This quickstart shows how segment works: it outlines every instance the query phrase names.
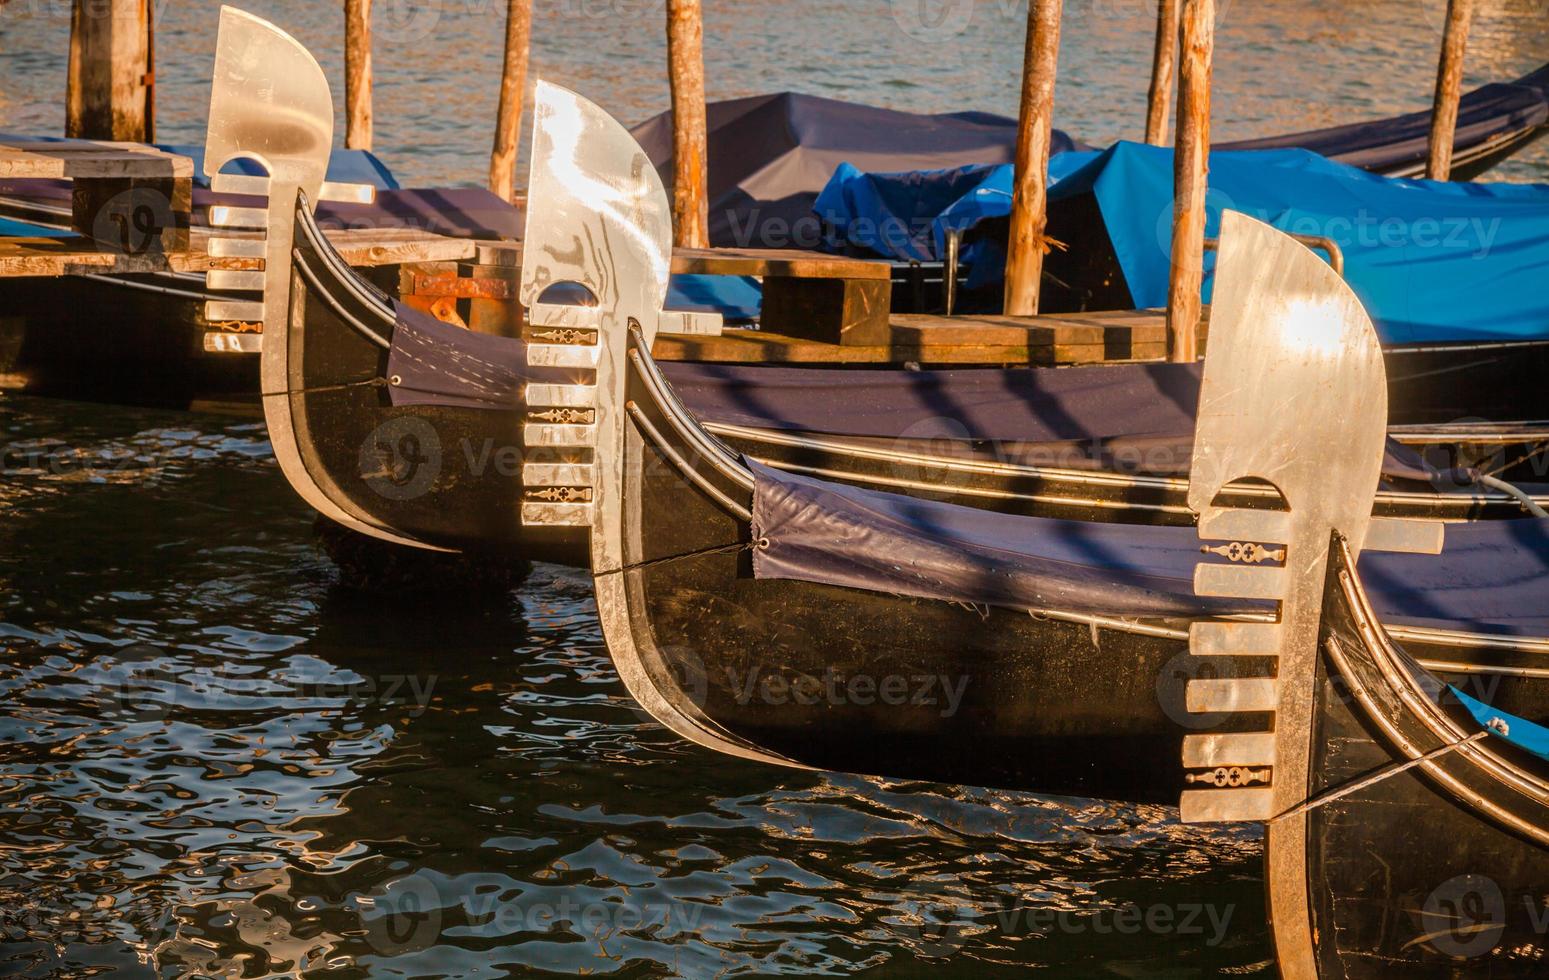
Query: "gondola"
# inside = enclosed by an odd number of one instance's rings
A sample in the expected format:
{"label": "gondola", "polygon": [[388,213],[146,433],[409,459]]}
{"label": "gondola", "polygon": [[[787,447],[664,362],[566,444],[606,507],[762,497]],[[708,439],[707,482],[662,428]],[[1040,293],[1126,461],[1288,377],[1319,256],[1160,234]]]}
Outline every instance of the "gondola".
{"label": "gondola", "polygon": [[[885,372],[849,373],[684,364],[661,368],[690,411],[733,448],[789,471],[1016,514],[1137,523],[1188,524],[1193,518],[1183,498],[1199,376],[1191,365],[1113,365],[1043,371]],[[562,341],[596,337],[588,309],[544,302],[546,282],[525,279],[522,299],[536,309],[526,342],[480,335],[383,305],[368,334],[342,319],[319,316],[290,331],[288,346],[322,345],[357,351],[361,360],[310,361],[310,387],[330,389],[377,371],[377,391],[307,396],[309,422],[296,435],[297,450],[319,456],[310,497],[339,497],[332,508],[399,538],[445,548],[494,551],[526,548],[533,535],[507,499],[520,495],[532,508],[571,512],[590,495],[589,485],[545,484],[541,469],[516,472],[531,435],[584,453],[591,408],[576,404],[536,405],[533,418],[525,417],[529,360],[588,357]],[[1538,502],[1460,468],[1439,470],[1394,443],[1377,509],[1382,516],[1464,519],[1520,516]],[[588,155],[587,166],[535,156],[528,240],[572,223],[589,205],[578,197],[589,182],[621,182],[628,173],[610,168],[623,153],[642,153],[626,134],[611,152]],[[1410,427],[1404,438],[1437,442],[1539,438],[1532,429],[1505,435],[1500,427],[1454,433]],[[309,294],[342,296],[359,290],[333,262],[339,280],[308,279]],[[329,252],[300,213],[307,267],[322,267]],[[617,126],[590,103],[573,104],[591,133]],[[584,564],[587,559],[574,537],[542,554]],[[1269,500],[1262,487],[1233,490],[1245,504]],[[408,489],[381,493],[383,465]],[[1121,467],[1127,449],[1141,449],[1141,467]],[[540,113],[537,126],[579,124]],[[445,432],[435,426],[442,416],[458,420]],[[265,390],[287,386],[277,372]],[[958,427],[955,433],[929,427],[942,421]],[[434,466],[422,458],[434,446]],[[391,422],[401,414],[417,422]]]}
{"label": "gondola", "polygon": [[[574,536],[534,532],[507,500],[520,496],[535,510],[572,511],[591,493],[585,485],[549,485],[520,462],[537,449],[563,462],[586,453],[588,407],[561,403],[531,406],[525,390],[534,356],[567,377],[585,369],[585,353],[559,341],[595,335],[577,319],[587,311],[542,303],[542,284],[524,280],[524,301],[561,319],[529,329],[530,343],[475,334],[426,318],[378,293],[338,262],[305,206],[281,215],[273,203],[265,219],[297,230],[295,311],[265,306],[264,321],[293,323],[281,344],[265,344],[265,392],[296,390],[282,416],[277,396],[266,397],[286,471],[321,512],[397,540],[434,547],[586,562]],[[1182,500],[1184,482],[1177,473],[1120,472],[1094,458],[1081,467],[1011,460],[964,439],[950,450],[902,441],[825,437],[775,427],[803,421],[783,408],[766,415],[766,429],[723,426],[717,433],[761,460],[823,476],[1017,513],[1137,522],[1186,523],[1192,518]],[[1159,440],[1174,468],[1187,456],[1197,378],[1190,367],[1128,365],[1043,372],[965,372],[981,418],[997,418],[1006,431],[1032,432],[1038,421],[1025,404],[1039,379],[1144,377],[1128,407],[1108,405],[1109,416],[1128,417],[1165,412],[1178,430]],[[1378,501],[1382,515],[1454,518],[1520,516],[1522,500],[1478,484],[1441,492],[1426,483],[1450,478],[1394,447],[1391,486]],[[944,396],[933,376],[875,372],[847,386],[829,382],[826,399],[786,398],[812,418],[828,414],[843,400],[854,405],[858,383],[904,394],[874,413],[898,425]],[[579,209],[575,182],[622,179],[603,166],[579,169],[539,158],[531,196],[540,218],[530,222],[529,237]],[[667,368],[684,386],[692,411],[727,420],[729,408],[765,400],[722,384],[711,390],[704,379],[732,372],[748,388],[746,369],[674,365]],[[266,282],[266,298],[291,297],[286,269],[276,261]],[[588,103],[577,109],[593,129],[617,125]],[[1092,423],[1087,435],[1112,449],[1115,432]],[[1266,499],[1261,488],[1238,491],[1245,501]],[[1076,412],[1069,401],[1054,400],[1055,415]],[[221,89],[220,99],[242,100],[243,92]],[[1069,434],[1057,431],[1045,439],[1056,445]],[[640,152],[626,135],[619,149]],[[334,307],[353,310],[350,316],[329,315]],[[986,390],[1001,399],[986,405]]]}
{"label": "gondola", "polygon": [[[615,663],[638,701],[675,732],[721,751],[793,765],[1159,802],[1177,793],[1172,764],[1190,729],[1242,724],[1242,711],[1190,718],[1186,691],[1191,677],[1232,677],[1187,648],[1190,627],[1219,601],[1194,597],[1190,579],[1200,546],[1188,529],[1099,525],[1010,517],[828,483],[747,463],[704,432],[677,401],[649,355],[649,334],[635,327],[624,355],[602,359],[628,365],[614,395],[621,419],[615,484],[600,486],[591,543],[599,612]],[[1412,622],[1399,631],[1434,667],[1488,684],[1491,695],[1527,713],[1549,708],[1535,639],[1486,636],[1419,615],[1389,589],[1387,616]],[[1509,538],[1542,532],[1535,522],[1485,546],[1481,564],[1462,568],[1480,524],[1461,529],[1450,557],[1370,556],[1374,578],[1438,598],[1422,581],[1461,587],[1484,567],[1513,564],[1498,546]],[[1430,525],[1383,521],[1375,523],[1387,548]],[[1258,240],[1240,243],[1244,277],[1252,275],[1252,256],[1285,261]],[[1261,602],[1245,598],[1222,611],[1248,622],[1268,615]],[[609,413],[607,381],[598,381],[601,415]],[[1478,621],[1481,631],[1527,625]],[[1318,262],[1300,252],[1301,269]]]}
{"label": "gondola", "polygon": [[[790,764],[1130,799],[1166,800],[1177,788],[1169,769],[1188,730],[1186,683],[1211,663],[1187,652],[1189,624],[1218,610],[1189,587],[1199,545],[1191,531],[1018,518],[830,484],[748,463],[702,431],[648,355],[663,284],[650,281],[668,254],[665,194],[630,182],[626,208],[533,193],[532,201],[555,201],[572,222],[530,220],[523,272],[526,292],[558,282],[580,282],[600,298],[597,306],[568,308],[597,350],[595,461],[587,509],[569,516],[590,529],[590,556],[604,631],[620,675],[646,710],[679,734],[721,751]],[[1464,528],[1447,560],[1409,555],[1372,557],[1376,576],[1412,590],[1424,612],[1390,591],[1388,615],[1433,667],[1488,684],[1497,698],[1531,713],[1545,711],[1540,639],[1483,634],[1530,624],[1478,619],[1481,610],[1459,607],[1453,619],[1436,604],[1445,590],[1458,598],[1467,583],[1497,591],[1474,575],[1508,572],[1516,557],[1535,563],[1533,544],[1512,556],[1504,542],[1543,532],[1536,523],[1500,522]],[[579,165],[631,146],[569,92],[541,86],[534,160],[560,155]],[[1259,237],[1226,246],[1248,280],[1259,262],[1293,262],[1327,290],[1346,290],[1312,255],[1252,223]],[[1382,520],[1370,546],[1411,547],[1436,525]],[[1269,612],[1258,600],[1233,601],[1228,612],[1253,623]],[[548,112],[587,122],[554,125],[569,141],[556,148],[545,124]],[[1239,319],[1263,333],[1269,319],[1245,312]],[[1239,712],[1225,711],[1205,724],[1240,722]]]}
{"label": "gondola", "polygon": [[[749,467],[694,425],[650,360],[647,307],[618,309],[631,334],[612,360],[629,368],[612,386],[599,378],[599,409],[619,408],[614,483],[600,486],[591,544],[600,617],[618,670],[644,708],[676,733],[719,752],[781,764],[1143,799],[1155,798],[1155,775],[1183,762],[1182,818],[1268,822],[1266,881],[1280,970],[1285,977],[1541,976],[1544,947],[1542,884],[1549,865],[1549,730],[1536,723],[1549,708],[1542,674],[1484,687],[1435,634],[1384,625],[1376,589],[1444,573],[1466,582],[1467,529],[1450,528],[1445,552],[1436,526],[1370,518],[1380,472],[1386,404],[1381,351],[1358,301],[1314,258],[1268,227],[1232,214],[1222,246],[1232,258],[1217,311],[1221,324],[1207,359],[1189,493],[1207,554],[1195,554],[1187,611],[1141,572],[1157,569],[1150,535],[1081,540],[1036,569],[1025,538],[1052,532],[1034,520],[987,522],[958,510]],[[1246,479],[1275,487],[1281,508],[1235,508],[1220,491]],[[606,256],[619,279],[650,275],[631,241]],[[1080,551],[1102,549],[1104,562],[1080,561]],[[1384,560],[1376,548],[1417,553]],[[1337,435],[1339,452],[1318,451]]]}

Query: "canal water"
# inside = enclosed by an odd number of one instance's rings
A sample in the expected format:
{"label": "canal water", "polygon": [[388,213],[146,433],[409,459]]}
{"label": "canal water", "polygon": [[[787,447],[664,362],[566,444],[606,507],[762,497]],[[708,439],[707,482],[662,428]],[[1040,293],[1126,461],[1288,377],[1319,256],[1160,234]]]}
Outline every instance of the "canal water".
{"label": "canal water", "polygon": [[[1157,978],[1274,975],[1261,898],[1261,841],[1253,830],[1181,828],[1171,811],[922,783],[782,771],[710,755],[672,737],[634,708],[607,662],[584,575],[541,565],[521,589],[493,600],[370,600],[344,589],[314,540],[311,515],[285,486],[257,422],[0,395],[0,974],[27,976],[369,976],[925,974]],[[790,88],[910,109],[1014,111],[1023,6],[1004,0],[710,2],[705,50],[712,98]],[[1441,0],[1222,0],[1217,130],[1223,139],[1338,123],[1422,106],[1432,81]],[[378,0],[377,149],[409,183],[476,182],[484,170],[498,62],[501,6],[490,0]],[[665,106],[660,0],[538,0],[536,73],[581,90],[632,122]],[[1069,0],[1057,122],[1092,143],[1135,136],[1141,125],[1150,27],[1146,0]],[[58,132],[69,3],[12,0],[0,12],[0,131]],[[199,141],[216,7],[161,3],[158,42],[161,138]],[[1485,0],[1470,57],[1470,82],[1516,77],[1549,56],[1549,15],[1544,0]],[[292,29],[339,78],[337,7],[289,0],[245,5]],[[1505,179],[1549,181],[1549,153],[1539,147],[1498,172]]]}

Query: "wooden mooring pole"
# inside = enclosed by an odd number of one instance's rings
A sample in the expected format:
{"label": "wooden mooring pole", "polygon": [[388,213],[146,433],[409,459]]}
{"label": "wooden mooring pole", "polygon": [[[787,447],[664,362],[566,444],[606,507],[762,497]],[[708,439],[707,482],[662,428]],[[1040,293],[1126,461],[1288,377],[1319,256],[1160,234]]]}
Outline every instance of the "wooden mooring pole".
{"label": "wooden mooring pole", "polygon": [[1434,98],[1433,115],[1428,148],[1427,177],[1436,180],[1450,179],[1463,72],[1464,57],[1477,0],[1449,0]]}
{"label": "wooden mooring pole", "polygon": [[66,137],[144,142],[154,140],[153,121],[154,80],[152,54],[152,14],[150,0],[73,0],[66,100]]}
{"label": "wooden mooring pole", "polygon": [[673,223],[675,246],[691,248],[708,248],[707,157],[707,131],[704,82],[702,9],[700,0],[667,0],[667,25],[674,147]]}
{"label": "wooden mooring pole", "polygon": [[1166,145],[1171,94],[1173,90],[1179,29],[1179,13],[1178,0],[1159,0],[1153,59],[1153,70],[1149,90],[1145,142],[1152,145]]}
{"label": "wooden mooring pole", "polygon": [[1175,194],[1167,325],[1169,361],[1192,362],[1197,358],[1197,333],[1201,315],[1203,270],[1215,14],[1215,0],[1182,0],[1178,109],[1175,149]]}
{"label": "wooden mooring pole", "polygon": [[345,0],[345,58],[346,148],[370,150],[373,142],[371,0]]}
{"label": "wooden mooring pole", "polygon": [[1038,313],[1043,257],[1049,247],[1045,235],[1047,220],[1047,184],[1054,97],[1063,0],[1030,0],[1022,77],[1018,139],[1014,164],[1014,191],[1010,222],[1004,292],[1004,312],[1008,315],[1034,316]]}
{"label": "wooden mooring pole", "polygon": [[497,115],[497,122],[489,172],[489,186],[492,193],[509,202],[514,202],[514,180],[530,46],[532,0],[508,0],[503,69]]}

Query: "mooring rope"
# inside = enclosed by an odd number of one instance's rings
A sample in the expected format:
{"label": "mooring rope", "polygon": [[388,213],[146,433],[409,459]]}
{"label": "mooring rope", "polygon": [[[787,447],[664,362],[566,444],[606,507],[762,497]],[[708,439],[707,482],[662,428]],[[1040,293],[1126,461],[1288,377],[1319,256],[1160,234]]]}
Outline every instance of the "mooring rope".
{"label": "mooring rope", "polygon": [[1494,732],[1504,737],[1510,732],[1507,725],[1501,718],[1492,718],[1483,730],[1437,748],[1420,756],[1402,763],[1393,763],[1360,780],[1329,790],[1269,819],[1268,823],[1273,823],[1303,814],[1414,768],[1483,738]]}
{"label": "mooring rope", "polygon": [[1482,471],[1482,475],[1489,476],[1502,472],[1512,467],[1529,461],[1549,451],[1549,441],[1543,441],[1538,443],[1535,449],[1507,462],[1495,466],[1488,470]]}
{"label": "mooring rope", "polygon": [[1497,478],[1487,473],[1480,473],[1477,478],[1477,482],[1489,488],[1494,489],[1511,497],[1517,501],[1521,507],[1534,517],[1542,519],[1549,518],[1549,513],[1544,510],[1533,497],[1511,483]]}
{"label": "mooring rope", "polygon": [[386,379],[378,377],[358,381],[281,390],[277,392],[260,392],[260,398],[266,398],[336,391],[360,387],[385,387],[388,383]]}
{"label": "mooring rope", "polygon": [[598,577],[644,568],[668,564],[682,560],[724,553],[735,553],[745,550],[752,550],[760,542],[752,541],[699,549],[689,552],[624,564],[617,568],[597,573]]}

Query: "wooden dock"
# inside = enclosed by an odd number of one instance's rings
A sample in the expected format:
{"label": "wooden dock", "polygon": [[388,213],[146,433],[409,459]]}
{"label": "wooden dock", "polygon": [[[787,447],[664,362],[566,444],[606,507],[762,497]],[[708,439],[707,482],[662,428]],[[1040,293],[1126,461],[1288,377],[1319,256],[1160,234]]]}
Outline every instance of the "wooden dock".
{"label": "wooden dock", "polygon": [[[1028,316],[972,316],[894,315],[889,318],[890,343],[878,345],[836,344],[762,330],[727,328],[718,336],[658,335],[652,351],[660,359],[750,364],[767,363],[798,365],[903,365],[1025,365],[1036,366],[1134,360],[1156,360],[1167,356],[1165,311],[1145,310]],[[1208,313],[1200,328],[1201,342],[1207,329]]]}

